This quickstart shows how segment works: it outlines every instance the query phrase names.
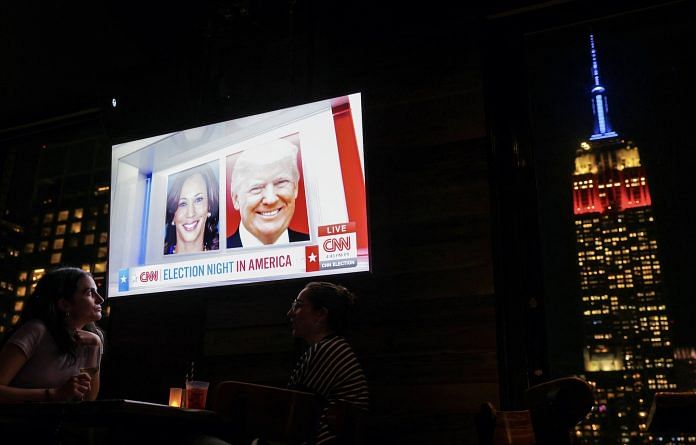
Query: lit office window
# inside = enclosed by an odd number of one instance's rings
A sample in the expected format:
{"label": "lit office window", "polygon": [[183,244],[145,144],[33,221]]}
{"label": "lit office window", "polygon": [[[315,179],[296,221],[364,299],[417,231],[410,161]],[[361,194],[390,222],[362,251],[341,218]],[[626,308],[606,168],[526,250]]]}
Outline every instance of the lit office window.
{"label": "lit office window", "polygon": [[48,248],[48,241],[41,241],[39,245],[39,246],[38,250],[41,252],[46,251]]}
{"label": "lit office window", "polygon": [[96,228],[96,224],[97,226],[96,220],[88,220],[85,227],[85,231],[94,231]]}
{"label": "lit office window", "polygon": [[64,211],[60,211],[58,215],[58,221],[65,221],[67,220],[69,215],[69,211],[67,210],[62,210]]}
{"label": "lit office window", "polygon": [[106,247],[99,247],[98,250],[97,257],[101,259],[106,257],[108,253],[108,248]]}
{"label": "lit office window", "polygon": [[24,247],[24,253],[31,253],[34,251],[35,245],[34,243],[26,243]]}
{"label": "lit office window", "polygon": [[54,250],[61,250],[63,247],[64,243],[64,239],[63,238],[59,238],[54,240],[53,247]]}
{"label": "lit office window", "polygon": [[60,263],[62,255],[63,254],[59,252],[57,253],[53,253],[51,256],[50,260],[51,264],[56,264]]}
{"label": "lit office window", "polygon": [[19,315],[13,315],[11,320],[11,324],[14,325],[19,321]]}
{"label": "lit office window", "polygon": [[75,219],[82,219],[84,211],[83,208],[77,208],[79,209],[75,209],[73,213]]}
{"label": "lit office window", "polygon": [[43,222],[45,223],[49,223],[53,222],[55,213],[48,213],[44,215]]}
{"label": "lit office window", "polygon": [[14,311],[17,312],[21,312],[23,308],[24,304],[24,302],[22,301],[17,301],[14,306]]}
{"label": "lit office window", "polygon": [[20,286],[17,288],[16,295],[18,297],[24,297],[26,294],[26,286]]}
{"label": "lit office window", "polygon": [[101,232],[100,234],[99,243],[102,244],[106,244],[108,241],[108,233],[106,232]]}
{"label": "lit office window", "polygon": [[93,245],[94,243],[95,235],[93,234],[86,234],[84,238],[84,245]]}
{"label": "lit office window", "polygon": [[18,281],[23,282],[24,282],[27,280],[28,276],[28,272],[27,271],[23,271],[19,273],[18,277]]}
{"label": "lit office window", "polygon": [[71,226],[71,233],[80,233],[82,224],[81,222],[73,222]]}
{"label": "lit office window", "polygon": [[5,326],[1,326],[0,324],[0,333],[4,333],[5,331]]}
{"label": "lit office window", "polygon": [[91,273],[91,269],[89,264],[85,263],[86,264],[82,264],[82,270],[88,273]]}
{"label": "lit office window", "polygon": [[94,273],[105,273],[106,271],[107,266],[107,262],[105,261],[103,262],[95,263],[94,266]]}
{"label": "lit office window", "polygon": [[45,273],[45,269],[41,268],[37,268],[39,269],[34,269],[32,273],[32,282],[35,282],[39,280]]}
{"label": "lit office window", "polygon": [[56,235],[61,235],[65,234],[66,229],[66,225],[65,224],[61,224],[61,225],[56,226]]}
{"label": "lit office window", "polygon": [[47,237],[51,236],[52,231],[51,227],[43,227],[41,231],[41,236],[43,237]]}

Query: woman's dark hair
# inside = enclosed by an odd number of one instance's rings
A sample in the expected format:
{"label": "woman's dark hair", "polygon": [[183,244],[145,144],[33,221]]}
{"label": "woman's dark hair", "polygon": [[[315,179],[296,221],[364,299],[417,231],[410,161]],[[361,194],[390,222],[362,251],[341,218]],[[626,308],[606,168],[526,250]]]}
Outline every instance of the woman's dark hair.
{"label": "woman's dark hair", "polygon": [[208,210],[211,214],[206,220],[206,224],[204,230],[204,250],[219,250],[219,235],[218,231],[219,211],[219,188],[217,179],[211,167],[207,163],[176,174],[167,196],[167,206],[166,211],[164,253],[165,255],[173,253],[173,249],[176,244],[176,229],[172,224],[173,219],[178,207],[181,192],[184,182],[196,174],[200,174],[205,181],[208,198]]}
{"label": "woman's dark hair", "polygon": [[[78,284],[81,278],[92,276],[78,267],[60,267],[49,271],[40,278],[32,294],[26,302],[17,327],[31,320],[41,320],[54,340],[60,352],[67,354],[74,360],[76,344],[74,332],[67,324],[67,314],[59,308],[58,302],[61,298],[72,301],[78,288]],[[104,345],[104,335],[100,328],[93,323],[88,323],[83,329],[98,335]]]}
{"label": "woman's dark hair", "polygon": [[304,295],[308,300],[314,309],[326,308],[328,312],[327,317],[328,328],[332,331],[340,335],[344,335],[349,330],[356,299],[355,295],[345,287],[327,282],[310,282],[304,288]]}

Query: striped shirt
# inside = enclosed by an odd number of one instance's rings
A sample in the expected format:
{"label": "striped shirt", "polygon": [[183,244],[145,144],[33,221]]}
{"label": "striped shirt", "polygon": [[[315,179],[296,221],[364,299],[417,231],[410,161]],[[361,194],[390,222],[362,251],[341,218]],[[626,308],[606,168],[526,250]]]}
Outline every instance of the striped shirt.
{"label": "striped shirt", "polygon": [[367,410],[369,403],[369,393],[365,377],[361,367],[352,349],[346,340],[342,337],[332,334],[313,345],[302,355],[291,375],[288,387],[293,389],[312,392],[321,397],[326,403],[323,409],[315,442],[320,445],[334,442],[337,438],[335,433],[331,431],[326,422],[328,407],[337,401],[342,401]]}

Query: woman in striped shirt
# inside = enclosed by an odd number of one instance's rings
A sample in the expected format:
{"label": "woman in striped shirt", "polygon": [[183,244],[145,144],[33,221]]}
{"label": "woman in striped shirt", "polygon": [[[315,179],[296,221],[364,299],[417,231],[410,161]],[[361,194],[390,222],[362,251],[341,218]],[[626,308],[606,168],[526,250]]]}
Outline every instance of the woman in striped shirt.
{"label": "woman in striped shirt", "polygon": [[287,314],[292,324],[292,334],[307,341],[310,346],[300,359],[292,372],[288,386],[292,389],[311,392],[319,396],[323,403],[322,413],[319,422],[316,438],[316,444],[340,443],[341,437],[332,424],[330,417],[333,408],[340,404],[348,404],[360,409],[367,410],[369,403],[369,395],[365,376],[353,350],[343,336],[348,329],[350,312],[354,304],[354,295],[344,287],[325,282],[310,282],[298,295]]}

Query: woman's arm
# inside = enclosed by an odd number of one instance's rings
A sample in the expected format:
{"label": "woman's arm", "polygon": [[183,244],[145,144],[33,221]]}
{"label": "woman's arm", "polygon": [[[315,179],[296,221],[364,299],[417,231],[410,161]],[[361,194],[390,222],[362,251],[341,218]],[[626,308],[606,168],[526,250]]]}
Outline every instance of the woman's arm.
{"label": "woman's arm", "polygon": [[6,343],[0,351],[0,402],[6,403],[10,402],[31,401],[41,401],[46,399],[46,393],[45,389],[27,389],[10,387],[9,384],[24,365],[28,359],[22,350],[17,346],[11,343]]}
{"label": "woman's arm", "polygon": [[39,388],[35,389],[11,387],[9,384],[14,378],[19,371],[26,363],[28,359],[22,350],[17,346],[11,343],[6,343],[0,351],[0,403],[9,403],[29,401],[65,401],[82,398],[86,394],[90,386],[90,380],[83,375],[72,377],[64,384],[58,388]]}

